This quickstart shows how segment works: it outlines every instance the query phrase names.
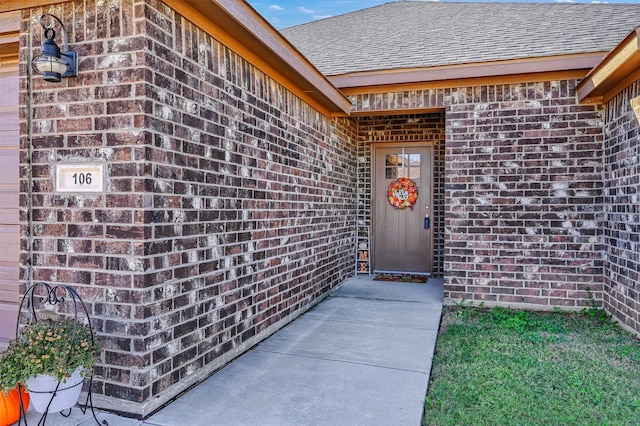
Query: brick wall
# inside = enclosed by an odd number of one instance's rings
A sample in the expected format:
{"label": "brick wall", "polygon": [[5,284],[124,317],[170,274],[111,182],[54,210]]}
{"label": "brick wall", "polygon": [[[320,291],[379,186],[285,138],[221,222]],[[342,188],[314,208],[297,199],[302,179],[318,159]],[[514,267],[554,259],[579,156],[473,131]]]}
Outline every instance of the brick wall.
{"label": "brick wall", "polygon": [[426,142],[433,145],[433,164],[434,168],[433,185],[433,248],[434,254],[432,275],[439,277],[443,275],[444,229],[444,144],[445,138],[443,113],[429,113],[425,114],[408,114],[402,115],[361,117],[357,118],[358,134],[358,207],[359,211],[358,222],[359,234],[366,235],[371,238],[373,234],[371,227],[371,143],[405,142],[408,146],[416,142]]}
{"label": "brick wall", "polygon": [[[32,280],[73,285],[89,305],[105,349],[94,379],[94,404],[143,417],[297,316],[352,273],[355,248],[355,128],[351,119],[327,119],[256,68],[156,0],[107,2],[83,0],[23,12],[21,50],[21,202],[22,238],[21,280],[24,287]],[[43,12],[53,12],[71,27],[72,47],[81,54],[80,76],[55,85],[30,77],[26,69],[31,47],[42,44],[37,20]],[[54,192],[55,166],[75,162],[105,163],[106,193],[78,195]]]}
{"label": "brick wall", "polygon": [[601,299],[603,266],[602,251],[603,200],[602,177],[602,115],[596,107],[578,105],[575,93],[576,80],[564,80],[355,95],[351,97],[356,112],[364,113],[379,110],[421,108],[445,108],[446,150],[444,165],[444,265],[445,295],[448,299],[503,304],[523,304],[544,309],[556,306],[577,308],[588,304],[587,286],[597,300]]}
{"label": "brick wall", "polygon": [[449,239],[446,245],[447,296],[451,298],[493,302],[568,307],[584,306],[588,301],[587,286],[599,300],[602,288],[602,162],[602,122],[600,113],[591,106],[577,106],[574,80],[498,86],[488,91],[462,91],[447,112],[446,198],[448,203],[446,223]]}
{"label": "brick wall", "polygon": [[639,124],[630,101],[640,96],[640,81],[627,88],[607,103],[605,120],[604,179],[605,183],[604,200],[606,219],[604,233],[605,253],[606,257],[604,275],[604,304],[606,309],[616,317],[628,328],[640,334],[640,172]]}

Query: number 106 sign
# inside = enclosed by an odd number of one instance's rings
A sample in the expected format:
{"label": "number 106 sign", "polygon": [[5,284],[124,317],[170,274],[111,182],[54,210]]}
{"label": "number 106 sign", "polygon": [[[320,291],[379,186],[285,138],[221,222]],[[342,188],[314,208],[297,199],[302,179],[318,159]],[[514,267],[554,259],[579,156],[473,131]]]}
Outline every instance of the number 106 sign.
{"label": "number 106 sign", "polygon": [[89,192],[104,192],[104,164],[73,163],[75,164],[58,164],[56,178],[56,191],[61,192],[74,192],[78,193]]}

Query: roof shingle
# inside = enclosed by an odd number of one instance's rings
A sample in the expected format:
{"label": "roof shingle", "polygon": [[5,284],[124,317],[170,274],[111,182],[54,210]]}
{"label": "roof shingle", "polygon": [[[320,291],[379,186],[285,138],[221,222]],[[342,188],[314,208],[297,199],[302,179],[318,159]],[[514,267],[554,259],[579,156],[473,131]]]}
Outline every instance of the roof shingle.
{"label": "roof shingle", "polygon": [[490,3],[398,1],[281,30],[282,34],[325,75],[338,75],[356,72],[416,68],[573,54],[609,51],[640,23],[640,4]]}

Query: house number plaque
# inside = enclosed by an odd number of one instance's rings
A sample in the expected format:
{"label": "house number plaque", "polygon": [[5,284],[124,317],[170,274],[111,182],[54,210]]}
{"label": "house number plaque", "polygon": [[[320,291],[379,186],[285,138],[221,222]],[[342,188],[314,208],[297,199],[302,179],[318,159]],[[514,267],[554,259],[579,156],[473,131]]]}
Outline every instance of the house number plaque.
{"label": "house number plaque", "polygon": [[75,164],[58,164],[56,178],[56,191],[61,192],[86,193],[87,192],[104,192],[104,164],[73,163]]}

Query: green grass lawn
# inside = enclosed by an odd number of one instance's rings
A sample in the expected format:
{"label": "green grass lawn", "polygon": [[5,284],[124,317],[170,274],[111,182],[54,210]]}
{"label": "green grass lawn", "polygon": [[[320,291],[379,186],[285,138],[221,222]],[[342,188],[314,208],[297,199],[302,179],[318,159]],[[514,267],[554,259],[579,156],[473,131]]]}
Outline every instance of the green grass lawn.
{"label": "green grass lawn", "polygon": [[601,312],[593,308],[581,313],[546,313],[507,310],[502,308],[487,309],[454,306],[445,308],[435,354],[431,379],[425,405],[424,425],[640,425],[640,342],[636,337],[622,331]]}

